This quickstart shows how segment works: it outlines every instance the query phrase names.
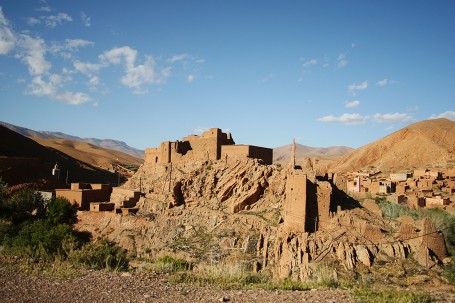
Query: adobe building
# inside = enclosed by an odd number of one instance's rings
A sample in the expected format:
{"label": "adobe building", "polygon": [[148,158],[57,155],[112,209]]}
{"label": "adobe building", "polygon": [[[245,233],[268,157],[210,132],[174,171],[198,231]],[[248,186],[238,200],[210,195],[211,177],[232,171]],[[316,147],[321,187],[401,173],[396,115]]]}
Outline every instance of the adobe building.
{"label": "adobe building", "polygon": [[311,232],[316,232],[321,225],[328,221],[330,212],[330,205],[332,192],[332,188],[329,182],[325,181],[310,181],[300,166],[295,166],[295,140],[293,144],[291,160],[291,170],[287,175],[285,193],[285,199],[283,203],[283,224],[285,228],[296,233]]}
{"label": "adobe building", "polygon": [[56,197],[63,197],[67,199],[72,204],[76,204],[80,210],[90,210],[90,203],[93,202],[109,201],[111,192],[111,186],[108,184],[100,184],[78,183],[71,183],[71,189],[56,189],[55,191]]}
{"label": "adobe building", "polygon": [[272,164],[273,160],[273,149],[248,145],[236,145],[230,133],[223,133],[221,129],[217,128],[212,128],[199,136],[192,135],[182,138],[182,141],[168,141],[162,142],[158,148],[149,148],[145,149],[145,163],[150,164],[159,163],[164,164],[182,161],[195,160],[204,161],[224,159],[244,159],[248,158],[261,159],[264,164]]}
{"label": "adobe building", "polygon": [[285,194],[286,192],[286,198],[283,204],[283,210],[284,226],[293,231],[300,233],[305,232],[307,212],[306,213],[307,203],[307,178],[306,174],[296,172],[287,176]]}
{"label": "adobe building", "polygon": [[231,159],[244,159],[246,158],[261,159],[265,165],[266,164],[271,165],[273,162],[273,149],[261,147],[250,145],[222,145],[221,148],[222,159],[228,161]]}

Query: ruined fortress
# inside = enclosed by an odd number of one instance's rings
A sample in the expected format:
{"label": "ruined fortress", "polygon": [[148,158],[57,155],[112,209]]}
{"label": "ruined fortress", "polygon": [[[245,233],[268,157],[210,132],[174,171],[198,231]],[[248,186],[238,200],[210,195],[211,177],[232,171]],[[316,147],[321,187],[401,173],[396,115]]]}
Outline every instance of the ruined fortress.
{"label": "ruined fortress", "polygon": [[223,133],[221,129],[217,128],[212,128],[200,135],[190,135],[184,138],[180,141],[163,141],[158,148],[147,148],[145,151],[145,164],[159,163],[163,164],[184,161],[212,161],[221,159],[227,161],[231,159],[243,159],[247,158],[260,159],[265,164],[272,164],[273,160],[273,149],[249,145],[236,145],[230,133]]}

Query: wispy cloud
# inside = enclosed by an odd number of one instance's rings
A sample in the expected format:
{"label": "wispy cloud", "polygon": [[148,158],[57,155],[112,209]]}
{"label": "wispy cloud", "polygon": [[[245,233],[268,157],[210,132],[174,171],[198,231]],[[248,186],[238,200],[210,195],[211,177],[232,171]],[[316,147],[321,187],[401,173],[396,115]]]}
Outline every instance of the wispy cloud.
{"label": "wispy cloud", "polygon": [[383,114],[377,113],[374,115],[374,119],[376,122],[383,123],[403,123],[410,122],[413,118],[409,115],[404,113],[400,113],[396,112],[397,113],[389,113]]}
{"label": "wispy cloud", "polygon": [[347,100],[345,103],[345,107],[348,108],[354,108],[360,105],[360,101],[356,100],[355,100],[348,102]]}
{"label": "wispy cloud", "polygon": [[187,82],[191,82],[194,81],[195,77],[193,74],[189,74],[187,77]]}
{"label": "wispy cloud", "polygon": [[312,59],[305,61],[302,65],[303,68],[306,68],[310,66],[315,65],[317,64],[317,60],[315,59]]}
{"label": "wispy cloud", "polygon": [[36,11],[41,12],[51,12],[52,10],[52,8],[48,6],[42,6],[38,8],[37,7]]}
{"label": "wispy cloud", "polygon": [[188,58],[188,54],[176,54],[178,55],[174,55],[170,57],[167,61],[172,64],[179,61],[182,61]]}
{"label": "wispy cloud", "polygon": [[334,122],[341,123],[347,125],[359,125],[364,124],[369,117],[368,116],[364,116],[356,113],[345,113],[340,116],[336,116],[330,115],[319,118],[317,120],[321,122]]}
{"label": "wispy cloud", "polygon": [[440,114],[434,114],[428,118],[430,119],[445,118],[450,120],[455,121],[455,111],[447,111]]}
{"label": "wispy cloud", "polygon": [[65,39],[65,41],[63,42],[54,42],[48,50],[52,53],[61,55],[64,59],[69,59],[73,57],[73,53],[78,51],[81,47],[82,48],[95,45],[94,44],[94,42],[82,39]]}
{"label": "wispy cloud", "polygon": [[390,80],[389,80],[385,78],[385,79],[378,81],[376,83],[377,86],[383,87],[389,84],[390,84]]}
{"label": "wispy cloud", "polygon": [[82,23],[83,23],[85,27],[90,27],[91,25],[91,17],[87,16],[85,12],[81,12],[81,17]]}
{"label": "wispy cloud", "polygon": [[367,81],[363,81],[363,82],[358,84],[354,83],[348,86],[348,93],[354,96],[356,95],[356,91],[364,90],[368,87],[368,83]]}
{"label": "wispy cloud", "polygon": [[9,21],[4,17],[3,12],[1,6],[0,8],[0,55],[5,55],[9,53],[15,47],[16,41],[17,40],[13,32],[10,28],[9,25]]}
{"label": "wispy cloud", "polygon": [[72,17],[69,15],[65,13],[58,13],[57,15],[41,16],[37,18],[33,17],[27,19],[28,24],[32,26],[40,24],[44,24],[46,27],[50,28],[54,28],[64,23],[65,22],[69,22],[73,21]]}
{"label": "wispy cloud", "polygon": [[339,55],[337,59],[337,66],[338,68],[342,68],[348,65],[348,61],[346,55],[347,54],[342,53],[340,54]]}
{"label": "wispy cloud", "polygon": [[270,81],[274,78],[273,74],[270,74],[266,76],[258,81],[258,83],[265,83]]}

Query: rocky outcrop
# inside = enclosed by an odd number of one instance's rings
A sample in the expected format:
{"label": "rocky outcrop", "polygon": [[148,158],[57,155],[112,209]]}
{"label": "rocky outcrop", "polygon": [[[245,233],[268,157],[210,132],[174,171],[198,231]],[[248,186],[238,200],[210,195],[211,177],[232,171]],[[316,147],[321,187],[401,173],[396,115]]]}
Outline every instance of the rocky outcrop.
{"label": "rocky outcrop", "polygon": [[309,232],[295,232],[285,226],[283,219],[283,203],[287,179],[291,168],[263,165],[254,159],[227,163],[221,161],[193,163],[182,163],[178,165],[143,165],[134,177],[125,184],[125,188],[132,190],[141,188],[143,196],[136,205],[140,210],[136,216],[122,216],[110,213],[80,212],[78,228],[115,241],[139,257],[152,258],[167,252],[176,253],[195,262],[219,262],[231,259],[240,260],[253,271],[266,270],[278,278],[306,279],[312,275],[319,264],[329,263],[334,264],[337,271],[351,272],[370,268],[380,261],[387,263],[412,256],[422,265],[432,267],[448,256],[443,237],[429,220],[414,221],[411,217],[403,217],[400,221],[383,218],[380,210],[374,201],[364,201],[363,206],[348,210],[339,208],[334,213],[330,206],[333,202],[332,186],[329,182],[308,180],[308,193],[312,197],[307,207],[317,207],[317,211],[308,211],[319,220],[311,222],[313,229]]}

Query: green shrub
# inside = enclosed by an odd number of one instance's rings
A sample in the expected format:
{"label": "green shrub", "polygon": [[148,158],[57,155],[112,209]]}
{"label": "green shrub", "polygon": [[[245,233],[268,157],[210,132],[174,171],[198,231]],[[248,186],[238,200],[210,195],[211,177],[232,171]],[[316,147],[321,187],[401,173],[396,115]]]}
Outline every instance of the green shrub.
{"label": "green shrub", "polygon": [[125,250],[119,247],[114,243],[103,239],[96,243],[87,243],[77,250],[74,250],[69,256],[70,261],[75,264],[81,264],[93,269],[120,270],[126,270],[128,267],[128,259]]}
{"label": "green shrub", "polygon": [[[4,196],[0,199],[0,215],[2,218],[10,220],[17,224],[26,220],[33,218],[39,218],[45,215],[45,204],[43,199],[41,195],[34,190],[29,188],[25,188],[18,191],[12,195],[9,199],[5,199]],[[4,195],[1,191],[5,191],[4,184],[0,184],[0,195]]]}
{"label": "green shrub", "polygon": [[75,204],[71,205],[67,199],[60,197],[51,199],[47,206],[47,216],[46,220],[49,224],[53,225],[64,224],[73,224],[76,220],[77,205]]}
{"label": "green shrub", "polygon": [[172,256],[165,256],[159,257],[156,261],[157,269],[160,271],[169,272],[173,272],[189,270],[190,269],[190,265],[186,260],[170,257]]}
{"label": "green shrub", "polygon": [[432,301],[431,297],[427,294],[416,292],[400,291],[392,289],[376,289],[378,290],[367,288],[359,288],[352,291],[353,296],[361,302],[370,303],[429,303]]}
{"label": "green shrub", "polygon": [[67,225],[68,224],[51,225],[44,221],[36,221],[22,227],[15,236],[7,235],[4,240],[5,249],[7,253],[24,256],[42,258],[50,260],[55,258],[57,255],[64,254],[62,247],[64,240],[75,237],[71,226]]}

